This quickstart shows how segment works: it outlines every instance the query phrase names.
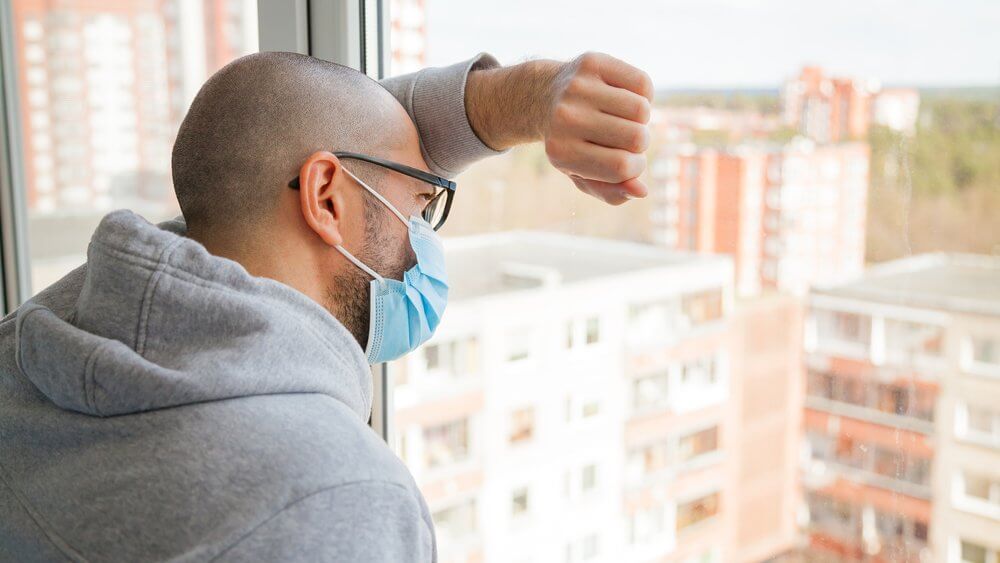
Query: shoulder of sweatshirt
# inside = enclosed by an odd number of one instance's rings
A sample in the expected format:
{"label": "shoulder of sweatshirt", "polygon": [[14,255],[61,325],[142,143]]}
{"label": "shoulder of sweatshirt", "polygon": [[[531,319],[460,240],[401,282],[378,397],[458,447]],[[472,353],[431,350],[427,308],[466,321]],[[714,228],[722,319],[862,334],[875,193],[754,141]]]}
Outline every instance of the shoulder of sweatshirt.
{"label": "shoulder of sweatshirt", "polygon": [[[336,525],[357,532],[362,526],[392,525],[433,537],[431,518],[410,473],[384,442],[345,405],[327,396],[315,394],[284,394],[246,397],[114,417],[98,418],[62,410],[49,403],[30,401],[0,414],[0,427],[4,427],[3,466],[10,488],[48,537],[37,537],[40,546],[54,540],[93,560],[212,559],[248,539],[288,530],[287,544],[313,541],[323,529]],[[364,502],[344,499],[362,499],[393,506],[384,520]],[[419,539],[406,545],[424,545]]]}

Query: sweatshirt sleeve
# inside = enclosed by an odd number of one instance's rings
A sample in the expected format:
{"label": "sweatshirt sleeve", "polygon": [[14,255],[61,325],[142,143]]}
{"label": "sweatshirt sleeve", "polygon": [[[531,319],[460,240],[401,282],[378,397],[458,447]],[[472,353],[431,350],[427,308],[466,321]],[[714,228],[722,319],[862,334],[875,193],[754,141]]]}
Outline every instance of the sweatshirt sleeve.
{"label": "sweatshirt sleeve", "polygon": [[476,161],[505,152],[493,150],[479,139],[471,127],[465,109],[465,90],[468,73],[473,70],[496,68],[500,66],[494,57],[486,53],[481,53],[471,59],[445,67],[428,68],[410,74],[384,79],[381,84],[393,94],[406,110],[417,127],[423,156],[432,172],[451,179]]}
{"label": "sweatshirt sleeve", "polygon": [[419,500],[403,486],[385,481],[359,481],[338,486],[315,493],[290,505],[258,526],[215,559],[220,562],[269,561],[304,562],[326,561],[426,563],[436,561],[437,555],[432,525]]}

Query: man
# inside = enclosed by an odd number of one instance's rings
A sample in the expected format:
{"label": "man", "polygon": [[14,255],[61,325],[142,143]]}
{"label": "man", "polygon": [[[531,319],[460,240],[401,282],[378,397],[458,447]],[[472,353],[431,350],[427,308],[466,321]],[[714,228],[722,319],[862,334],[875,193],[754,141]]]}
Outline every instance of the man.
{"label": "man", "polygon": [[388,90],[355,71],[297,54],[270,53],[243,57],[221,70],[202,87],[179,130],[172,158],[174,185],[184,218],[156,226],[125,210],[108,214],[92,237],[86,264],[26,303],[0,325],[0,561],[146,561],[427,561],[437,559],[434,533],[427,507],[406,467],[366,425],[373,400],[370,364],[399,357],[430,337],[447,303],[447,284],[436,228],[444,221],[454,185],[447,179],[475,160],[521,142],[544,139],[550,159],[586,192],[616,204],[646,192],[638,177],[646,142],[649,84],[643,73],[607,56],[590,54],[567,64],[540,62],[503,69],[488,57],[387,82]]}

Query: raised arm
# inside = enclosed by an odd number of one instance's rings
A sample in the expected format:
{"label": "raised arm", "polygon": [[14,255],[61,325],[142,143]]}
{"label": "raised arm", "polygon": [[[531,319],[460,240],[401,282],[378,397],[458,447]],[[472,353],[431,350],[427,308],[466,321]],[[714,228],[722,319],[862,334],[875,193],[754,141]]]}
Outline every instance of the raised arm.
{"label": "raised arm", "polygon": [[653,93],[651,80],[644,72],[608,55],[588,52],[569,62],[538,60],[503,68],[487,53],[448,67],[428,69],[382,82],[399,99],[416,123],[426,161],[442,175],[454,176],[475,161],[499,153],[517,144],[544,141],[549,162],[572,179],[581,191],[615,205],[647,194],[647,187],[638,179],[646,164],[644,153],[649,144],[648,124]]}

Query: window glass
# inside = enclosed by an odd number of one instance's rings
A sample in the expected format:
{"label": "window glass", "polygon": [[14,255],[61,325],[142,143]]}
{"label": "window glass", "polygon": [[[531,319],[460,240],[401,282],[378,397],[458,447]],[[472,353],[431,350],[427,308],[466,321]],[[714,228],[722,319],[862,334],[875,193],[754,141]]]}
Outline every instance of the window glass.
{"label": "window glass", "polygon": [[424,431],[423,438],[426,467],[431,468],[446,466],[463,461],[468,458],[470,449],[468,426],[468,419],[464,418],[459,420],[439,425],[427,427]]}
{"label": "window glass", "polygon": [[[488,6],[456,0],[393,0],[391,13],[392,75],[456,62],[485,50],[507,66],[532,58],[568,60],[586,51],[606,52],[648,71],[654,88],[644,175],[648,196],[611,207],[587,195],[550,163],[544,143],[516,147],[460,173],[449,221],[442,229],[452,293],[438,336],[429,343],[443,372],[453,334],[475,337],[479,349],[477,377],[458,378],[420,395],[413,393],[420,353],[388,366],[398,391],[395,403],[409,420],[432,420],[442,405],[461,410],[476,422],[469,446],[475,453],[430,477],[416,473],[417,482],[443,506],[471,495],[485,522],[507,522],[519,487],[531,491],[531,536],[520,526],[480,527],[473,543],[439,543],[443,560],[583,560],[587,536],[600,529],[597,560],[739,561],[958,560],[956,537],[975,542],[1000,535],[1000,519],[984,522],[981,536],[963,536],[952,504],[956,475],[1000,464],[1000,373],[998,305],[1000,229],[1000,121],[992,11],[970,0],[942,9],[918,3],[882,15],[862,0],[847,0],[832,11],[815,3],[756,3],[641,0],[617,10],[595,0],[566,3],[519,0]],[[412,452],[425,452],[422,429],[401,428]]]}
{"label": "window glass", "polygon": [[254,0],[154,1],[91,0],[84,2],[46,2],[35,0],[13,0],[14,55],[20,104],[32,290],[39,291],[85,261],[86,246],[100,219],[112,209],[131,208],[154,223],[179,214],[170,176],[170,156],[174,137],[190,102],[206,78],[233,59],[258,50],[257,5]]}

